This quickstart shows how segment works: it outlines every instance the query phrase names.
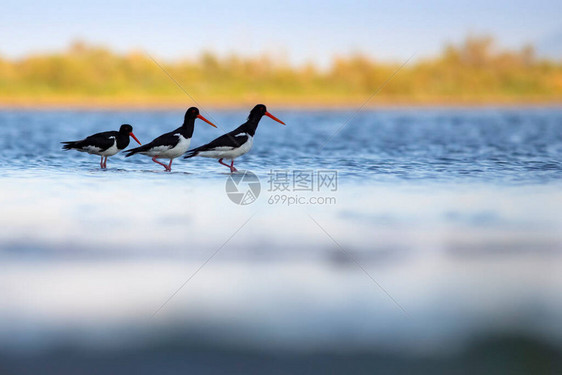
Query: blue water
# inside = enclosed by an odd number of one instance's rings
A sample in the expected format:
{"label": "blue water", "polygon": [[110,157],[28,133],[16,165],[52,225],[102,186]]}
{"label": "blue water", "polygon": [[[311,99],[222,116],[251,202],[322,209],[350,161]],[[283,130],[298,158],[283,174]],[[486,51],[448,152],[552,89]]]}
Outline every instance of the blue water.
{"label": "blue water", "polygon": [[[562,336],[562,110],[558,108],[528,108],[410,109],[354,111],[302,111],[268,108],[288,126],[263,118],[250,153],[236,160],[237,169],[255,172],[262,185],[256,201],[245,206],[232,203],[225,189],[230,174],[212,158],[177,159],[170,174],[144,156],[125,157],[121,153],[109,159],[107,170],[100,170],[98,156],[62,151],[59,142],[131,124],[142,143],[181,125],[183,111],[84,111],[0,110],[0,367],[16,373],[78,373],[90,368],[91,373],[228,372],[237,367],[244,373],[376,373],[449,373],[452,367],[459,373],[559,373]],[[198,120],[191,146],[203,144],[245,121],[246,111],[207,110],[203,114],[220,127],[215,129]],[[309,191],[293,185],[294,172],[311,171],[315,185]],[[319,188],[318,173],[337,173],[337,186]],[[286,190],[274,189],[273,175],[286,172],[290,183]]]}
{"label": "blue water", "polygon": [[[240,165],[252,171],[265,172],[272,168],[326,168],[339,170],[343,177],[389,182],[411,181],[442,182],[524,183],[528,184],[558,182],[562,175],[562,124],[562,109],[446,109],[440,110],[422,109],[351,112],[343,111],[284,111],[271,109],[289,125],[285,127],[266,118],[259,125],[254,150],[239,161]],[[131,123],[140,139],[145,142],[180,125],[182,118],[182,111],[108,111],[104,112],[60,111],[4,111],[0,112],[1,165],[4,173],[19,173],[22,169],[35,171],[68,169],[75,173],[77,168],[96,167],[96,157],[60,152],[59,141],[77,139],[95,132],[117,128],[122,123]],[[203,144],[243,122],[247,114],[241,111],[210,111],[211,118],[219,125],[219,129],[214,129],[201,122],[197,124],[192,146]],[[110,159],[112,168],[125,169],[128,173],[160,169],[146,158],[136,157],[128,159],[118,156]],[[194,159],[187,161],[178,161],[175,170],[200,175],[221,171],[221,166],[206,159]]]}

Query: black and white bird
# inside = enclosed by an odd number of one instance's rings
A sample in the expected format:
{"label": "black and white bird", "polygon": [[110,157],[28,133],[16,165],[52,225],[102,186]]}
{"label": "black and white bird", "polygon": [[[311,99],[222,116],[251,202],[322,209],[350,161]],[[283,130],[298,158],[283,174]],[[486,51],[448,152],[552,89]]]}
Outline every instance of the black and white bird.
{"label": "black and white bird", "polygon": [[98,133],[90,136],[82,140],[62,142],[64,151],[73,149],[78,151],[101,156],[100,167],[103,169],[107,168],[107,158],[116,154],[127,147],[130,141],[129,137],[132,137],[137,143],[141,144],[141,143],[132,132],[133,128],[130,124],[123,124],[118,131],[110,131]]}
{"label": "black and white bird", "polygon": [[[167,171],[171,171],[171,166],[174,158],[178,157],[185,153],[189,148],[194,129],[195,119],[199,118],[214,127],[217,127],[201,115],[197,107],[191,107],[186,111],[183,125],[175,130],[164,134],[156,138],[151,142],[139,147],[127,151],[127,157],[140,153],[151,157],[154,162],[163,166]],[[170,161],[168,165],[158,161],[159,158],[169,159]]]}
{"label": "black and white bird", "polygon": [[[284,125],[286,124],[269,113],[264,104],[258,104],[252,109],[246,122],[234,130],[219,137],[209,143],[193,149],[188,152],[185,158],[189,158],[197,156],[220,159],[217,161],[223,165],[230,168],[231,173],[237,171],[234,165],[234,159],[250,151],[253,144],[253,138],[260,120],[265,115]],[[231,159],[230,165],[223,163],[223,159]]]}

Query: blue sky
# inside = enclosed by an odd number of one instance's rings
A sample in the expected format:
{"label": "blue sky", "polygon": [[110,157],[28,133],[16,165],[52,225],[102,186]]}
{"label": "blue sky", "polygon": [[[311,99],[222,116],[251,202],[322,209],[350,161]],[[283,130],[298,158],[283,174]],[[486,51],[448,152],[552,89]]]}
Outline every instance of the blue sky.
{"label": "blue sky", "polygon": [[496,36],[501,46],[514,47],[531,42],[540,44],[544,41],[562,36],[562,1],[529,0],[413,1],[293,1],[273,2],[249,0],[232,1],[220,0],[204,0],[193,3],[179,0],[159,1],[94,1],[84,4],[66,0],[54,0],[49,2],[4,0],[0,17],[0,54],[10,57],[18,57],[34,52],[64,49],[71,41],[78,39],[109,46],[119,51],[138,49],[145,50],[162,59],[172,59],[192,56],[206,49],[224,54],[232,52],[251,55],[264,53],[286,58],[293,63],[314,62],[324,64],[334,56],[360,51],[384,60],[402,60],[414,53],[419,57],[436,54],[446,42],[458,42],[469,34],[490,34]]}

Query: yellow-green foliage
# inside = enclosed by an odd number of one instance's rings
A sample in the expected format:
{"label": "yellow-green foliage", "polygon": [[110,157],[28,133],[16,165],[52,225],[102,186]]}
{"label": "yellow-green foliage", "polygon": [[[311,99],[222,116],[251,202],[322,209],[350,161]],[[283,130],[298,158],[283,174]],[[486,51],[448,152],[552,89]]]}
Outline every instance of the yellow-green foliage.
{"label": "yellow-green foliage", "polygon": [[[220,103],[233,104],[256,100],[265,100],[287,103],[347,103],[363,100],[377,90],[398,68],[399,64],[383,63],[361,55],[335,58],[329,70],[321,70],[314,66],[294,67],[266,56],[247,58],[236,56],[220,57],[208,52],[196,59],[162,64],[166,71],[193,95]],[[496,49],[491,38],[468,38],[462,45],[448,46],[435,58],[413,62],[403,68],[376,97],[374,101],[405,102],[525,101],[556,101],[562,99],[562,63],[536,59],[532,46],[516,51],[501,51]],[[184,94],[148,56],[142,53],[117,54],[106,49],[75,42],[65,53],[31,56],[15,61],[0,58],[0,100],[15,98],[31,100],[35,98],[112,98],[120,100],[185,99]]]}

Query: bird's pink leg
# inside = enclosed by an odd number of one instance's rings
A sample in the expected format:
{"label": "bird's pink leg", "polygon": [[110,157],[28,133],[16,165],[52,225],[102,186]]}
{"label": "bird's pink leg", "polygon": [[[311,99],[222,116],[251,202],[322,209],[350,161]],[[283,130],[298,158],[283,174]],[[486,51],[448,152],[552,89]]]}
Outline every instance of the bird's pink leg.
{"label": "bird's pink leg", "polygon": [[102,156],[101,155],[100,168],[103,169],[104,168],[103,165],[103,161],[104,157]]}
{"label": "bird's pink leg", "polygon": [[165,168],[167,172],[169,170],[167,165],[163,163],[162,163],[157,160],[158,156],[154,156],[152,159],[152,161],[158,164],[159,164]]}
{"label": "bird's pink leg", "polygon": [[225,166],[230,168],[230,169],[232,173],[232,169],[231,166],[222,162],[223,158],[220,158],[218,161],[219,163]]}
{"label": "bird's pink leg", "polygon": [[230,166],[231,172],[237,172],[238,170],[233,166],[234,162],[234,158],[233,160],[232,158]]}
{"label": "bird's pink leg", "polygon": [[170,159],[170,161],[167,167],[167,170],[170,171],[171,171],[171,167],[173,160],[174,159]]}
{"label": "bird's pink leg", "polygon": [[107,167],[107,161],[108,157],[106,156],[103,163],[103,168],[106,169]]}

